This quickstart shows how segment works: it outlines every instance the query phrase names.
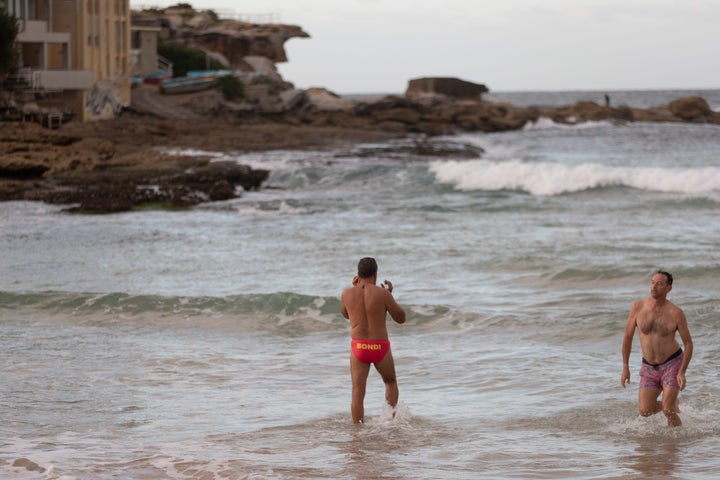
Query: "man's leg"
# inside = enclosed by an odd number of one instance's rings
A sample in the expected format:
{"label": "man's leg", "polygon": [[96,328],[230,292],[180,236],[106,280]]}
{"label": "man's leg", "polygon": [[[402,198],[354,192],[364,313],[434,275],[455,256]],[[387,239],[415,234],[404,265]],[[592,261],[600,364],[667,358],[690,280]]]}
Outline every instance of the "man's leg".
{"label": "man's leg", "polygon": [[366,389],[366,383],[371,364],[366,364],[357,360],[352,352],[350,354],[350,363],[352,383],[352,395],[351,412],[354,423],[362,423],[364,416],[364,400]]}
{"label": "man's leg", "polygon": [[397,404],[399,396],[399,391],[396,378],[394,362],[391,351],[389,351],[383,359],[383,360],[375,364],[376,369],[381,375],[386,387],[386,400],[389,405],[394,408]]}
{"label": "man's leg", "polygon": [[660,388],[640,388],[638,396],[638,405],[640,416],[650,416],[662,410],[662,404],[656,399],[663,390]]}
{"label": "man's leg", "polygon": [[668,422],[668,426],[674,427],[683,425],[678,414],[679,412],[678,404],[679,388],[665,387],[663,390],[662,403],[662,412],[666,415]]}

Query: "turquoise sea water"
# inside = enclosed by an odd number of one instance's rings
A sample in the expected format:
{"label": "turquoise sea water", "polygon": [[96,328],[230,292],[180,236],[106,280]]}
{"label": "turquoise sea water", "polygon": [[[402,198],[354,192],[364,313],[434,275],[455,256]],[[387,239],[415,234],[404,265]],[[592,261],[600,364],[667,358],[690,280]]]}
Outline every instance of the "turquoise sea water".
{"label": "turquoise sea water", "polygon": [[[87,217],[63,213],[62,207],[26,202],[0,203],[0,244],[3,254],[0,281],[0,477],[57,479],[434,478],[714,478],[718,469],[720,390],[717,292],[720,286],[720,126],[693,124],[615,124],[600,122],[568,127],[542,121],[515,132],[461,135],[442,139],[484,148],[481,159],[463,159],[387,154],[387,145],[350,146],[334,152],[198,153],[273,170],[265,189],[232,201],[203,205],[184,212],[149,211]],[[662,417],[638,418],[636,406],[639,345],[633,348],[630,388],[620,388],[620,343],[630,303],[649,294],[650,275],[659,267],[672,271],[676,279],[670,298],[685,310],[696,345],[681,402],[683,428],[669,430]],[[351,425],[347,322],[339,315],[339,293],[350,283],[359,257],[376,256],[382,277],[394,282],[396,299],[409,311],[406,325],[389,325],[402,402],[395,418],[383,408],[383,386],[378,374],[370,374],[366,410],[369,421],[360,428]],[[532,93],[541,104],[554,104],[578,92]],[[648,94],[673,99],[675,92],[628,92],[628,102],[646,103]],[[705,96],[715,106],[720,91]]]}

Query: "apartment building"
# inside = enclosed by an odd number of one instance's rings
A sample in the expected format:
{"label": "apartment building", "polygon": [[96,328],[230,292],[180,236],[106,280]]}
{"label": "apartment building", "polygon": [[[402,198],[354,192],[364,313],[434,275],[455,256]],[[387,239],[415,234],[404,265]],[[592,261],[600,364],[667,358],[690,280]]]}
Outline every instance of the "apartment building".
{"label": "apartment building", "polygon": [[131,83],[130,28],[131,16],[129,0],[4,0],[7,10],[19,19],[19,31],[17,42],[20,53],[20,71],[39,98],[51,96],[73,110],[76,119],[84,121],[114,118],[123,106],[129,106]]}

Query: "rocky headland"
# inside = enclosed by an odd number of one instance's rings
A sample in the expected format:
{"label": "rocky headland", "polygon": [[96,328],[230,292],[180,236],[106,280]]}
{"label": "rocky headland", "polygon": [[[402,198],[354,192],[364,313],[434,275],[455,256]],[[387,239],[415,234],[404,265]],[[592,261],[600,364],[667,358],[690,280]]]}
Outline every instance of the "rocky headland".
{"label": "rocky headland", "polygon": [[170,11],[145,13],[164,27],[163,36],[206,50],[230,69],[240,72],[246,90],[242,100],[228,102],[217,88],[187,94],[163,95],[156,86],[140,85],[133,90],[132,103],[116,120],[88,123],[71,121],[53,130],[32,122],[0,122],[0,199],[41,201],[69,206],[67,210],[85,212],[116,212],[148,207],[188,207],[202,202],[232,199],[244,190],[260,189],[270,173],[227,161],[214,161],[212,154],[177,154],[172,151],[191,149],[212,152],[243,152],[256,150],[348,147],[362,143],[405,139],[387,148],[408,151],[420,155],[478,158],[482,153],[479,149],[436,140],[438,136],[469,132],[492,132],[516,130],[545,116],[557,123],[574,124],[589,121],[636,122],[696,122],[720,124],[720,114],[712,111],[701,97],[681,97],[664,106],[642,109],[585,102],[560,108],[516,107],[510,104],[491,102],[481,98],[487,87],[456,79],[410,79],[405,95],[359,100],[345,98],[323,88],[297,89],[279,76],[274,63],[287,60],[283,46],[288,39],[309,36],[297,26],[251,23],[218,19],[212,12],[179,12]]}

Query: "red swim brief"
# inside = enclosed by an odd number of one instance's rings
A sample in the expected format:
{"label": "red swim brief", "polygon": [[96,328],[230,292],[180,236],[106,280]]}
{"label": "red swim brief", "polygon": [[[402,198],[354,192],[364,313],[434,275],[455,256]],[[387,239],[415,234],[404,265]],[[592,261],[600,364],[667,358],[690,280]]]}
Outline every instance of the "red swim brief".
{"label": "red swim brief", "polygon": [[390,340],[363,340],[351,339],[351,350],[356,359],[366,364],[376,363],[382,361],[386,355],[390,350]]}

